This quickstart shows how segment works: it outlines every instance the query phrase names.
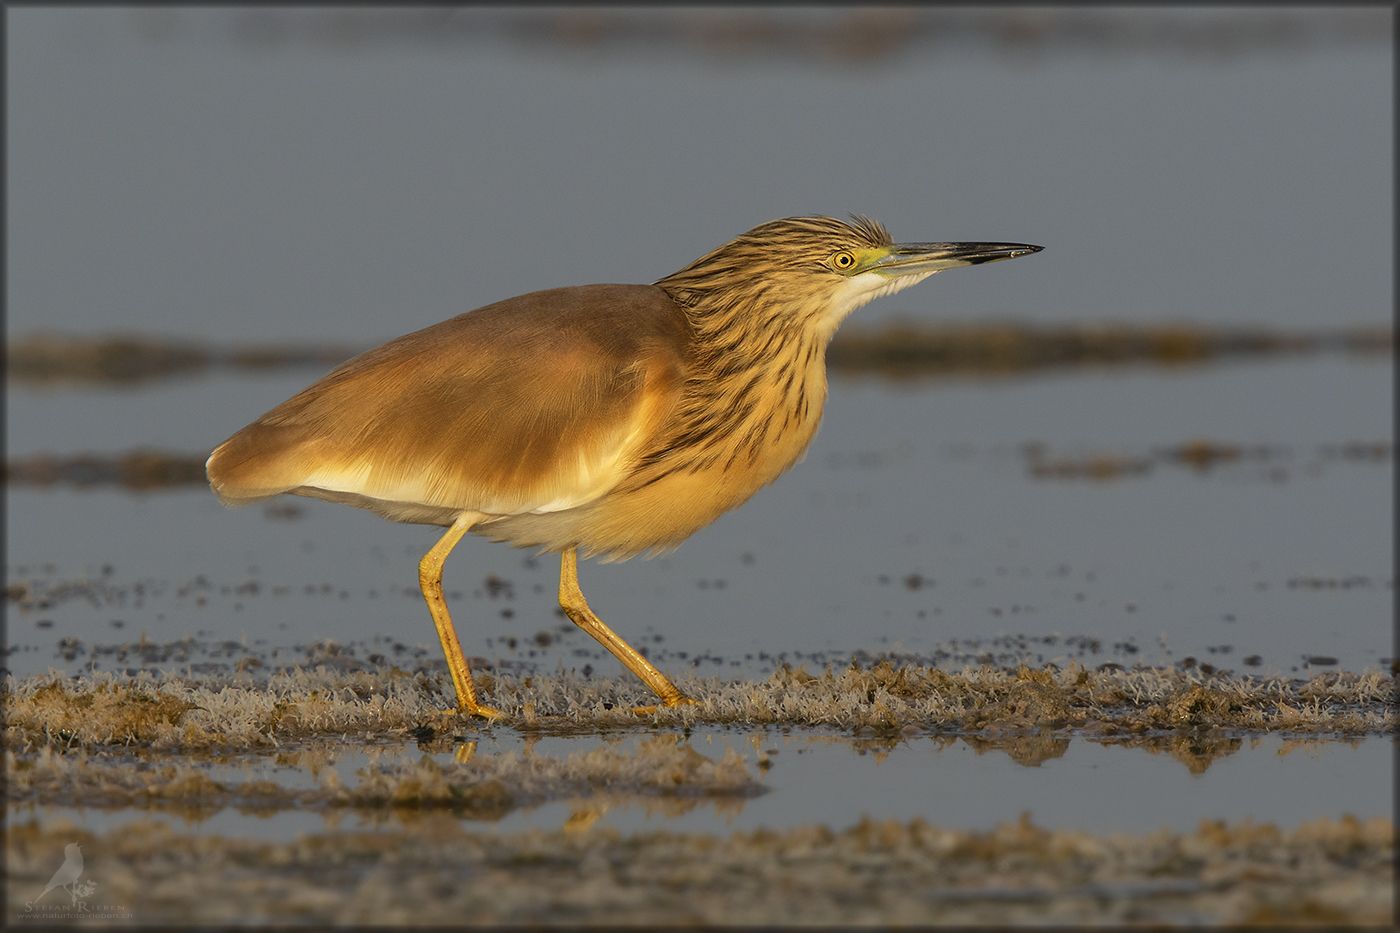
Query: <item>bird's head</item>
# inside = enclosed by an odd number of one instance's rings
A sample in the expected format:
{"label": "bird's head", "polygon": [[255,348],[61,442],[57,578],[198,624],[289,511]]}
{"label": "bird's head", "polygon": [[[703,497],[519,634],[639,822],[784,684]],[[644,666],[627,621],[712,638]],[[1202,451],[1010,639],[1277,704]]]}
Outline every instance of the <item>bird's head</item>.
{"label": "bird's head", "polygon": [[678,272],[655,283],[687,306],[705,309],[771,308],[791,314],[804,325],[828,337],[848,314],[877,297],[898,291],[946,269],[1014,258],[1040,251],[1043,247],[1008,243],[951,242],[895,244],[881,223],[855,215],[850,222],[825,216],[784,218],[762,224],[710,252]]}

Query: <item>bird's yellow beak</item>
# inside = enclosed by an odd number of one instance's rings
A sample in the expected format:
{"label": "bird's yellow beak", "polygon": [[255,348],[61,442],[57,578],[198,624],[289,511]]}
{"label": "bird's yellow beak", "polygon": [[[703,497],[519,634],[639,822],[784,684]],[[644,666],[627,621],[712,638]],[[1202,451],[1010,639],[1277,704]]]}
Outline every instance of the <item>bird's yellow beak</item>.
{"label": "bird's yellow beak", "polygon": [[869,250],[856,272],[872,272],[891,278],[913,275],[922,275],[957,267],[1011,259],[1041,251],[1043,247],[1032,245],[1008,243],[912,243],[894,245],[883,249]]}

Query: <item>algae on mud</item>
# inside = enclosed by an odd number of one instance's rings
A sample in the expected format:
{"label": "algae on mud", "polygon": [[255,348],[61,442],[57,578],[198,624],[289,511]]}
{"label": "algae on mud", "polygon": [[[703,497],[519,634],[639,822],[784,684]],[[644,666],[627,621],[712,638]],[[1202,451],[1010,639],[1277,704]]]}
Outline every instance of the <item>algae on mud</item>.
{"label": "algae on mud", "polygon": [[1319,819],[1286,833],[1269,824],[1202,822],[1197,832],[1105,835],[1038,828],[1026,818],[983,832],[941,828],[922,821],[865,821],[840,832],[817,826],[716,835],[660,832],[624,835],[610,829],[502,834],[473,832],[446,814],[405,830],[306,835],[285,844],[179,833],[160,823],[138,822],[99,834],[71,826],[20,824],[8,833],[7,896],[12,906],[38,895],[64,845],[77,839],[102,886],[98,903],[121,903],[136,921],[150,923],[310,922],[315,923],[733,923],[1186,922],[1383,924],[1392,920],[1394,831],[1388,819]]}
{"label": "algae on mud", "polygon": [[[982,831],[868,819],[843,830],[814,825],[731,833],[621,832],[597,819],[607,809],[642,806],[673,817],[700,807],[737,808],[770,789],[733,747],[714,757],[692,747],[685,728],[708,723],[813,731],[811,741],[840,743],[881,756],[921,733],[937,744],[965,743],[1029,766],[1061,756],[1072,739],[1163,754],[1197,775],[1266,732],[1287,735],[1285,751],[1342,734],[1356,741],[1395,729],[1392,676],[1328,671],[1305,679],[1211,676],[1194,669],[969,669],[956,673],[886,661],[816,674],[784,665],[763,681],[679,680],[701,704],[642,718],[623,711],[639,686],[622,678],[498,674],[477,680],[480,689],[513,714],[507,724],[442,719],[444,675],[320,665],[315,670],[250,668],[228,675],[36,677],[7,680],[4,698],[11,904],[38,894],[64,844],[80,840],[105,904],[123,903],[137,922],[219,923],[239,919],[312,922],[778,922],[1014,922],[1048,917],[1063,922],[1276,922],[1282,918],[1379,922],[1389,917],[1394,840],[1388,819],[1319,819],[1288,831],[1269,824],[1202,822],[1198,831],[1112,834],[1040,829],[1027,819]],[[52,818],[18,824],[20,813],[53,806],[203,821],[225,810],[261,815],[323,813],[331,830],[276,842],[184,832],[147,818],[99,833]],[[567,801],[573,814],[558,831],[484,832],[471,828],[550,801]],[[312,774],[312,782],[216,780],[210,764],[254,758]],[[560,757],[532,753],[536,738],[602,734],[606,746]],[[370,751],[352,782],[327,765],[349,744]],[[526,737],[522,750],[478,754],[477,743],[496,729]],[[350,815],[371,831],[334,830],[338,814]],[[758,754],[757,770],[771,768],[771,749]]]}
{"label": "algae on mud", "polygon": [[[681,676],[698,703],[639,718],[629,710],[643,697],[635,679],[585,676],[575,672],[477,675],[476,688],[508,714],[500,724],[531,731],[575,734],[660,721],[682,726],[706,723],[832,727],[853,732],[986,732],[1070,728],[1098,736],[1128,736],[1181,729],[1268,733],[1370,735],[1386,733],[1397,725],[1394,678],[1381,673],[1317,672],[1304,680],[1208,672],[1200,668],[1057,667],[1001,669],[986,666],[950,673],[934,666],[896,665],[887,659],[816,674],[785,664],[761,682]],[[47,747],[145,745],[174,750],[270,746],[280,741],[354,733],[364,738],[407,734],[426,725],[468,735],[490,727],[480,720],[443,717],[447,685],[441,672],[412,674],[388,663],[346,670],[322,664],[314,669],[243,667],[231,676],[161,674],[9,677],[3,695],[6,747],[27,753]]]}

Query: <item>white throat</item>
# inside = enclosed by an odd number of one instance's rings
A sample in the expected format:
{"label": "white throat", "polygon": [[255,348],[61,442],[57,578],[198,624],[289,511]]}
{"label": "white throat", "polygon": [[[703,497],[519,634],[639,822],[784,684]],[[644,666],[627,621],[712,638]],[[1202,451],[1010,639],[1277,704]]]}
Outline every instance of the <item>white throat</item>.
{"label": "white throat", "polygon": [[856,310],[879,297],[897,292],[923,281],[940,269],[926,272],[890,277],[873,272],[865,272],[848,278],[834,291],[822,323],[827,331],[825,336],[829,338],[844,319]]}

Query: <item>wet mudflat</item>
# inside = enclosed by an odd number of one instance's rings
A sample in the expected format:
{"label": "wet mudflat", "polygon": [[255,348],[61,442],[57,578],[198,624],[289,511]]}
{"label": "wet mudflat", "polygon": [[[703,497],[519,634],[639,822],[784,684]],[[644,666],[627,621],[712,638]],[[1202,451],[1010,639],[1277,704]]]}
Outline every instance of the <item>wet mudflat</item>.
{"label": "wet mudflat", "polygon": [[[468,906],[480,921],[659,920],[735,921],[751,911],[764,919],[1024,919],[1046,909],[1062,920],[1385,920],[1393,830],[1383,816],[1297,821],[1296,797],[1318,791],[1364,812],[1385,800],[1384,765],[1395,720],[1390,676],[1322,674],[1303,680],[1213,677],[1162,670],[943,670],[886,661],[816,675],[786,666],[760,682],[683,677],[678,683],[698,704],[641,718],[626,709],[641,698],[635,684],[618,678],[480,676],[478,688],[509,717],[493,724],[443,716],[445,676],[335,663],[234,676],[38,678],[8,684],[5,701],[11,901],[34,896],[60,840],[79,840],[109,909],[137,902],[144,922],[219,922],[245,917],[250,896],[261,920],[442,919]],[[414,913],[427,878],[454,879],[451,898]],[[1070,783],[1106,794],[1097,803],[1057,807]],[[1127,779],[1136,787],[1128,818],[1107,793]],[[1218,817],[1245,796],[1255,817],[1242,823]],[[187,884],[201,872],[221,877],[213,892]],[[696,902],[722,887],[734,893],[707,906]],[[550,872],[558,876],[544,899],[534,887]]]}
{"label": "wet mudflat", "polygon": [[[48,919],[67,921],[79,901],[103,922],[414,919],[549,922],[693,920],[992,921],[1384,921],[1392,910],[1390,802],[1394,680],[1386,619],[1393,583],[1378,545],[1393,448],[1366,413],[1342,402],[1326,418],[1231,433],[1231,416],[1268,424],[1268,411],[1224,413],[1212,437],[1166,434],[1187,393],[1306,399],[1319,385],[1351,382],[1358,397],[1389,376],[1388,356],[1314,351],[1292,358],[1189,371],[1146,364],[1120,372],[1023,383],[837,381],[822,454],[667,559],[583,568],[592,604],[703,705],[642,720],[624,710],[648,700],[643,688],[556,611],[554,561],[468,541],[447,574],[448,594],[483,694],[512,717],[494,725],[441,718],[453,695],[413,574],[433,533],[298,499],[231,513],[160,458],[59,464],[54,473],[9,473],[13,554],[7,584],[9,901],[32,904],[69,843],[80,842],[92,893],[50,895]],[[1099,378],[1141,401],[1151,425],[1058,443],[1013,426],[1046,411],[1096,405]],[[296,369],[153,385],[115,406],[258,405],[240,395],[305,379]],[[21,422],[75,423],[92,394],[47,388],[11,394]],[[976,397],[997,399],[951,446],[899,428],[954,414]],[[933,497],[940,530],[900,511],[949,485],[963,497]]]}
{"label": "wet mudflat", "polygon": [[[106,858],[109,897],[141,905],[148,922],[405,923],[767,923],[1088,922],[1386,923],[1391,914],[1392,829],[1387,820],[1317,822],[1286,833],[1272,827],[1204,825],[1195,833],[1099,838],[1080,832],[1046,831],[1026,821],[986,832],[946,830],[921,822],[866,822],[837,833],[822,827],[713,836],[681,833],[558,832],[486,837],[466,830],[455,820],[428,815],[404,831],[305,836],[292,843],[193,837],[148,822],[101,835],[20,827],[11,833],[10,874],[34,887],[49,870],[44,854],[76,836]],[[93,919],[131,920],[132,912],[117,908]]]}

